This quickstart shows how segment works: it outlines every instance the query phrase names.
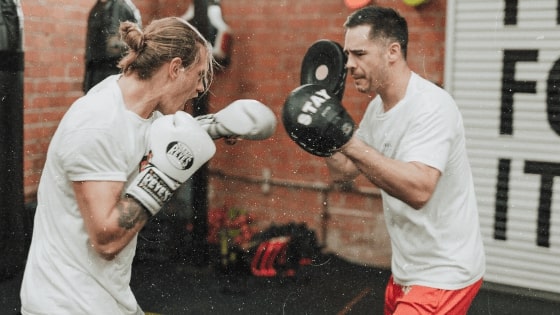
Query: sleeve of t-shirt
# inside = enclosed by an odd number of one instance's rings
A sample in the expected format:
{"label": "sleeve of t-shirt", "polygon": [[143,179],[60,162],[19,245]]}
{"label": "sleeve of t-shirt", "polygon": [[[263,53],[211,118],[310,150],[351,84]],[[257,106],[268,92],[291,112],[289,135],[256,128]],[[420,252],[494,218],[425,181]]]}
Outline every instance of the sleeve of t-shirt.
{"label": "sleeve of t-shirt", "polygon": [[124,182],[127,180],[126,173],[127,167],[124,155],[122,151],[123,143],[119,143],[119,139],[113,136],[107,130],[95,130],[87,129],[68,133],[63,136],[64,149],[59,154],[60,159],[69,179],[73,181],[120,181]]}
{"label": "sleeve of t-shirt", "polygon": [[433,105],[421,106],[422,110],[418,111],[410,122],[410,129],[403,138],[401,145],[400,159],[407,162],[417,161],[435,168],[444,173],[451,148],[452,141],[455,137],[456,129],[456,118],[454,112],[443,105]]}

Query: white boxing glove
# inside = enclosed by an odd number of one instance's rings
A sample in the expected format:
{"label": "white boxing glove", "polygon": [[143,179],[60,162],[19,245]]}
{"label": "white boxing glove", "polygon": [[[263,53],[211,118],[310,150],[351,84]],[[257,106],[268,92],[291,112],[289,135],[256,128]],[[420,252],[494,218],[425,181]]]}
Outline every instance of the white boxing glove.
{"label": "white boxing glove", "polygon": [[170,198],[179,187],[183,183],[189,178],[205,163],[213,156],[216,150],[215,144],[208,134],[192,116],[182,110],[172,115],[165,115],[155,120],[151,127],[149,136],[152,156],[148,164],[136,177],[127,188],[125,193],[138,201],[154,216]]}
{"label": "white boxing glove", "polygon": [[270,108],[258,101],[249,99],[241,99],[232,103],[216,113],[198,116],[195,118],[213,139],[236,137],[251,140],[263,140],[269,138],[275,131],[277,122],[274,114]]}

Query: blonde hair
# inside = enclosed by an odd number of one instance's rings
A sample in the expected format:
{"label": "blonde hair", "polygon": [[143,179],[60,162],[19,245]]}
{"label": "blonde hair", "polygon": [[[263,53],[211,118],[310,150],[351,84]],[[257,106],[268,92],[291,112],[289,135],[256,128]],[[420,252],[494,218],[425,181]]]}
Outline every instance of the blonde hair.
{"label": "blonde hair", "polygon": [[208,70],[204,77],[205,93],[213,80],[214,70],[216,63],[212,55],[211,44],[202,36],[198,30],[186,21],[177,17],[167,17],[160,19],[154,20],[142,31],[139,26],[135,23],[127,21],[120,24],[120,33],[122,40],[128,45],[128,52],[119,62],[118,67],[121,68],[124,74],[132,73],[136,73],[140,79],[149,79],[160,66],[176,57],[181,58],[183,67],[188,68],[197,64],[201,58],[200,53],[200,46],[204,47],[208,58]]}

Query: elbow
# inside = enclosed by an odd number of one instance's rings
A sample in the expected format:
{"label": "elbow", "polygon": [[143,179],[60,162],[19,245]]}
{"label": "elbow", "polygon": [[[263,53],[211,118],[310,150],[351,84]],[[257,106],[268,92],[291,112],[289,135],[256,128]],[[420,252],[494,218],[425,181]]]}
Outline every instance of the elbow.
{"label": "elbow", "polygon": [[432,197],[434,193],[437,184],[437,180],[431,181],[422,183],[419,181],[415,183],[417,184],[413,187],[414,183],[410,183],[411,188],[406,195],[409,198],[405,199],[405,200],[408,205],[416,210],[419,210],[423,208],[428,204]]}
{"label": "elbow", "polygon": [[113,246],[107,245],[94,244],[92,243],[91,245],[98,255],[105,260],[109,261],[113,260],[119,253],[121,251],[117,249]]}
{"label": "elbow", "polygon": [[111,251],[105,251],[101,252],[98,252],[100,256],[101,257],[105,260],[107,261],[111,261],[117,256],[119,252]]}
{"label": "elbow", "polygon": [[420,210],[425,206],[427,202],[415,201],[411,201],[407,204],[415,210]]}
{"label": "elbow", "polygon": [[425,207],[425,206],[430,200],[432,194],[430,193],[420,193],[415,195],[413,199],[408,200],[407,204],[411,207],[416,210],[419,210]]}
{"label": "elbow", "polygon": [[110,261],[112,260],[118,255],[120,251],[115,248],[111,246],[107,246],[91,244],[91,245],[100,257],[104,259],[105,260]]}
{"label": "elbow", "polygon": [[120,252],[123,249],[114,242],[110,240],[112,239],[106,236],[98,235],[95,237],[90,239],[90,246],[94,249],[97,254],[105,260],[110,261],[114,259]]}

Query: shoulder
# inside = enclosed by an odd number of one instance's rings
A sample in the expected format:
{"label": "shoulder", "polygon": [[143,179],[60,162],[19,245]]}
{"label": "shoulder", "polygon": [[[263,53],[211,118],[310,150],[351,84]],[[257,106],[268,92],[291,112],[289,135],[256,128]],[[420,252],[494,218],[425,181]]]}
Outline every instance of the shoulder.
{"label": "shoulder", "polygon": [[437,115],[438,114],[455,116],[460,114],[456,103],[454,99],[445,89],[426,79],[414,73],[411,82],[413,85],[408,96],[412,98],[414,103],[418,104],[415,109],[425,113]]}
{"label": "shoulder", "polygon": [[79,129],[108,126],[119,121],[125,109],[119,89],[116,83],[106,79],[97,85],[86,94],[75,101],[71,106],[65,115],[61,123],[63,125],[68,125],[72,128]]}
{"label": "shoulder", "polygon": [[449,102],[455,104],[455,102],[450,94],[442,87],[433,82],[426,79],[422,77],[415,73],[413,73],[411,79],[412,90],[412,94],[416,94],[416,96],[422,99],[436,101],[440,101]]}

